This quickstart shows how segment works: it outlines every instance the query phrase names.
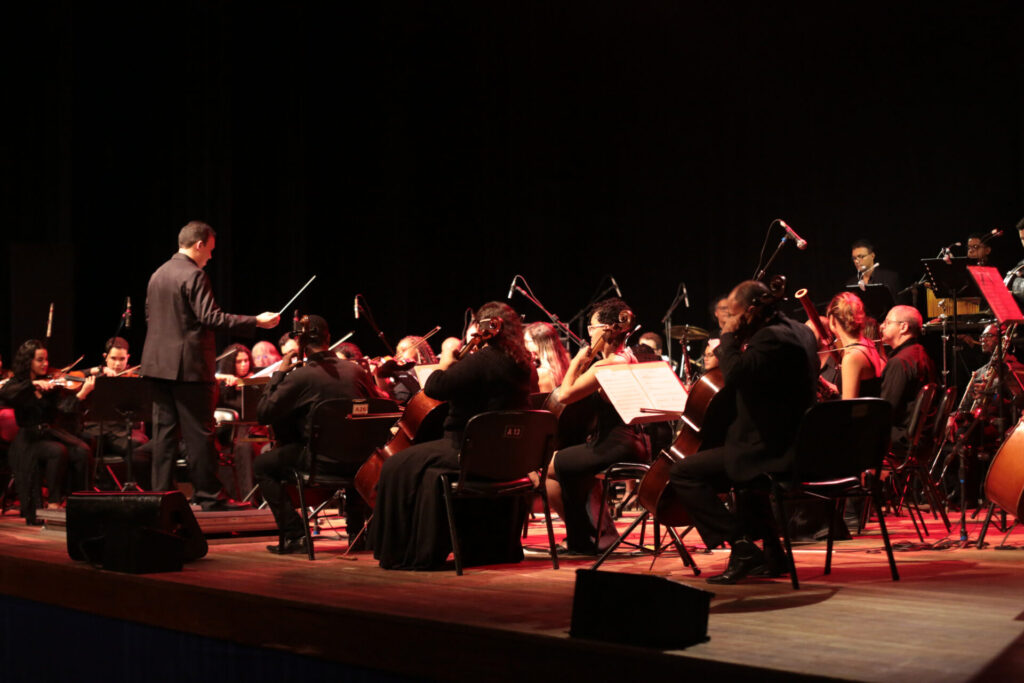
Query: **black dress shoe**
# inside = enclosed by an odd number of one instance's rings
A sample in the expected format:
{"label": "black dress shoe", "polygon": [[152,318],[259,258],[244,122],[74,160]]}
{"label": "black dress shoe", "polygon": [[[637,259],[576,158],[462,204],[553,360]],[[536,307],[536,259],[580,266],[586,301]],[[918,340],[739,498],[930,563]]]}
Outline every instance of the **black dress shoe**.
{"label": "black dress shoe", "polygon": [[278,555],[294,554],[299,553],[307,553],[306,536],[300,536],[296,538],[285,539],[283,544],[273,545],[266,546],[268,552]]}
{"label": "black dress shoe", "polygon": [[789,567],[788,558],[782,545],[777,537],[769,537],[764,540],[764,549],[763,551],[765,562],[763,566],[752,571],[747,575],[754,578],[777,578],[789,574]]}
{"label": "black dress shoe", "polygon": [[767,569],[764,553],[752,542],[744,539],[733,542],[730,558],[726,570],[720,574],[706,578],[707,583],[721,585],[730,585],[735,583],[756,571],[759,572]]}

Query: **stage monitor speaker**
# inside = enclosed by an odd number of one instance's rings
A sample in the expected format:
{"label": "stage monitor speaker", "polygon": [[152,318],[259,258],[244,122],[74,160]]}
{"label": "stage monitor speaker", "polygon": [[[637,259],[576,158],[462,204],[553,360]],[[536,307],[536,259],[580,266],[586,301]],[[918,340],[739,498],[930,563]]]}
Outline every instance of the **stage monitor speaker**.
{"label": "stage monitor speaker", "polygon": [[708,640],[707,631],[710,601],[715,594],[656,576],[606,572],[595,570],[577,569],[570,636],[624,644],[667,649],[677,649]]}
{"label": "stage monitor speaker", "polygon": [[104,569],[134,573],[181,570],[183,562],[204,557],[208,549],[206,540],[183,494],[178,491],[166,492],[76,493],[69,496],[67,508],[67,547],[70,558],[103,565]]}

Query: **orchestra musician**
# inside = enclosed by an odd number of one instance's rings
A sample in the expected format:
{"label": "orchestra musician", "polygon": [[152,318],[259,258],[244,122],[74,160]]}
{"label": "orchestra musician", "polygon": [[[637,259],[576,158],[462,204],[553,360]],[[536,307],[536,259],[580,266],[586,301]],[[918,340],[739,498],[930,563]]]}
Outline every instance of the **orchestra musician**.
{"label": "orchestra musician", "polygon": [[990,265],[991,246],[986,239],[993,237],[991,233],[971,233],[968,238],[967,243],[967,257],[976,260],[977,264],[983,266]]}
{"label": "orchestra musician", "polygon": [[[439,369],[429,376],[422,391],[429,397],[450,403],[443,438],[410,446],[384,461],[377,488],[377,504],[370,526],[371,548],[384,569],[429,569],[443,566],[451,548],[439,478],[442,472],[458,473],[463,430],[472,416],[488,411],[526,408],[531,384],[536,382],[536,371],[525,345],[520,316],[504,302],[489,302],[480,307],[474,318],[478,325],[500,319],[500,330],[480,343],[476,352],[457,358],[461,340],[450,338],[443,343]],[[465,544],[466,565],[521,561],[523,556],[520,535],[525,512],[515,499],[493,500],[460,500],[457,509],[461,536],[473,539]]]}
{"label": "orchestra musician", "polygon": [[594,304],[588,327],[590,346],[583,347],[572,360],[557,393],[558,400],[565,405],[584,400],[591,402],[595,416],[586,442],[558,450],[555,454],[548,472],[547,491],[551,507],[564,520],[567,534],[565,552],[590,555],[600,553],[617,539],[617,533],[606,508],[601,505],[602,497],[595,475],[611,465],[622,462],[647,462],[650,458],[650,445],[640,427],[624,424],[617,411],[601,390],[595,374],[598,368],[611,365],[637,363],[636,357],[624,344],[632,328],[633,313],[622,299],[614,298]]}
{"label": "orchestra musician", "polygon": [[[253,489],[253,461],[257,447],[269,439],[268,431],[262,426],[237,427],[229,423],[222,423],[217,428],[217,439],[222,448],[230,449],[232,462],[234,466],[236,490],[240,496]],[[218,406],[232,410],[240,415],[242,411],[242,388],[239,381],[252,376],[254,372],[253,356],[247,346],[236,342],[225,349],[218,364],[216,376],[219,384]]]}
{"label": "orchestra musician", "polygon": [[845,284],[849,286],[854,285],[883,284],[888,288],[894,300],[898,303],[902,302],[900,281],[897,273],[881,267],[876,258],[875,248],[871,242],[865,239],[858,239],[851,246],[851,256],[854,266],[857,270],[857,274],[849,278]]}
{"label": "orchestra musician", "polygon": [[256,342],[252,349],[252,363],[256,372],[261,370],[280,361],[282,357],[273,343],[265,340]]}
{"label": "orchestra musician", "polygon": [[827,309],[827,319],[829,328],[842,345],[843,350],[838,379],[842,399],[879,396],[881,391],[881,378],[885,363],[872,342],[863,333],[866,319],[863,304],[859,298],[847,291],[834,296]]}
{"label": "orchestra musician", "polygon": [[157,490],[172,490],[178,426],[185,446],[190,479],[194,489],[193,504],[204,510],[228,510],[241,507],[229,498],[216,476],[218,461],[214,430],[214,411],[217,395],[215,376],[215,331],[252,334],[257,327],[272,329],[279,323],[279,316],[271,311],[256,316],[234,315],[222,311],[215,300],[209,278],[203,269],[210,260],[217,239],[213,229],[205,223],[194,221],[183,226],[178,235],[178,252],[154,272],[148,284],[146,306],[148,328],[143,353],[141,373],[150,380],[153,397],[153,447],[152,486]]}
{"label": "orchestra musician", "polygon": [[[268,551],[274,554],[303,553],[307,551],[302,519],[293,508],[283,482],[291,479],[291,470],[296,467],[308,471],[310,464],[305,446],[309,437],[308,415],[316,404],[325,400],[376,397],[372,377],[356,362],[339,359],[330,349],[330,333],[326,320],[319,315],[309,315],[308,331],[305,335],[307,361],[302,366],[295,366],[299,348],[286,352],[278,371],[274,372],[258,405],[258,419],[263,424],[272,425],[277,439],[275,448],[257,455],[253,469],[261,493],[273,514],[284,544],[268,546]],[[366,509],[355,489],[347,491],[346,524],[350,539],[354,539],[362,528]]]}
{"label": "orchestra musician", "polygon": [[28,524],[36,524],[36,509],[42,506],[39,476],[40,466],[45,466],[45,479],[48,491],[47,509],[61,507],[68,482],[73,490],[82,490],[88,487],[88,465],[91,452],[89,446],[74,433],[81,410],[81,404],[95,388],[95,377],[90,377],[81,381],[76,391],[66,389],[62,379],[50,375],[47,349],[43,341],[32,339],[23,343],[17,351],[13,365],[13,376],[0,390],[0,401],[13,408],[19,429],[9,450],[9,459],[17,487],[21,514]]}
{"label": "orchestra musician", "polygon": [[[133,471],[140,485],[146,488],[149,477],[145,470],[150,467],[151,452],[149,448],[142,448],[150,442],[143,429],[128,429],[123,422],[105,422],[85,421],[82,434],[85,438],[98,440],[102,437],[103,441],[96,453],[111,453],[118,456],[127,457],[130,438],[133,457]],[[102,365],[88,370],[91,375],[110,377],[138,377],[135,372],[127,372],[130,357],[129,344],[124,338],[115,336],[105,342]]]}
{"label": "orchestra musician", "polygon": [[560,385],[570,362],[568,353],[560,341],[557,330],[552,324],[543,322],[533,322],[526,326],[524,339],[525,345],[537,364],[538,388],[540,392],[549,393]]}
{"label": "orchestra musician", "polygon": [[936,374],[934,364],[921,343],[920,338],[923,322],[921,314],[913,307],[901,305],[892,307],[880,325],[880,333],[883,343],[892,349],[882,375],[881,397],[893,405],[892,443],[894,448],[905,450],[907,446],[906,436],[911,414],[909,408],[915,400],[920,389],[926,384],[935,381]]}
{"label": "orchestra musician", "polygon": [[[766,472],[783,473],[792,466],[791,446],[804,413],[814,400],[819,366],[814,335],[807,327],[786,317],[773,303],[768,287],[758,281],[745,281],[733,289],[729,296],[729,315],[725,321],[720,345],[716,351],[724,377],[725,387],[735,405],[735,417],[729,425],[721,446],[708,448],[675,463],[670,470],[670,485],[688,512],[709,549],[726,542],[732,547],[726,571],[707,579],[709,583],[732,584],[750,574],[776,577],[785,571],[785,560],[766,493],[753,484]],[[728,510],[718,495],[734,487],[737,501],[734,510]],[[764,550],[755,544],[763,538]]]}

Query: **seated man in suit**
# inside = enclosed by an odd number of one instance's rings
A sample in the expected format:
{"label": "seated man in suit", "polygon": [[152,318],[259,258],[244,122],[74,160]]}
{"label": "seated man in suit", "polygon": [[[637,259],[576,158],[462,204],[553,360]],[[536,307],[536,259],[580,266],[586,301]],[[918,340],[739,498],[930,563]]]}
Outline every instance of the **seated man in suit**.
{"label": "seated man in suit", "polygon": [[[253,467],[255,478],[264,499],[271,509],[283,539],[283,544],[268,546],[270,553],[283,554],[307,552],[302,519],[293,507],[282,482],[289,479],[292,468],[309,469],[310,463],[305,446],[309,437],[308,415],[314,406],[324,400],[377,397],[372,378],[362,367],[351,361],[340,359],[330,350],[330,335],[326,319],[310,314],[306,347],[307,363],[293,369],[299,350],[298,345],[286,351],[279,368],[272,376],[258,406],[258,418],[261,423],[273,425],[277,441],[277,447],[256,457]],[[365,512],[362,501],[353,490],[347,497],[346,523],[350,540],[362,529]]]}
{"label": "seated man in suit", "polygon": [[891,348],[888,361],[882,375],[881,397],[893,405],[893,427],[892,434],[893,448],[898,451],[907,448],[906,433],[912,416],[910,408],[924,384],[936,381],[935,367],[920,341],[923,320],[921,314],[913,306],[893,306],[879,326],[882,342]]}
{"label": "seated man in suit", "polygon": [[[724,322],[720,344],[715,352],[724,376],[724,398],[734,405],[735,413],[719,446],[705,449],[672,465],[669,485],[689,512],[707,547],[728,543],[732,552],[725,572],[707,579],[709,583],[732,584],[748,575],[779,576],[784,570],[784,558],[766,495],[751,484],[765,473],[784,473],[792,467],[792,447],[802,416],[815,398],[818,365],[815,335],[805,326],[790,319],[777,309],[772,295],[763,283],[749,280],[735,287],[728,297],[729,313]],[[735,488],[737,503],[734,511],[727,509],[718,494]],[[764,551],[754,543],[763,538]]]}

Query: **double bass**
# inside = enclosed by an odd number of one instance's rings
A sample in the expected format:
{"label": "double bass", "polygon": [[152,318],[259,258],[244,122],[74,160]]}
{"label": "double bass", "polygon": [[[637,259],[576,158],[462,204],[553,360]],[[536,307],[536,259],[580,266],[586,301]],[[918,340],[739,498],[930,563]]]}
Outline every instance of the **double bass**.
{"label": "double bass", "polygon": [[[393,429],[395,435],[382,447],[377,449],[358,470],[354,479],[355,488],[371,508],[375,507],[377,485],[384,462],[393,455],[417,443],[439,437],[443,432],[443,424],[448,412],[448,403],[430,397],[421,390],[408,401],[402,416]],[[470,338],[455,354],[455,361],[460,360],[474,350],[483,342],[495,336],[501,329],[501,320],[497,318],[479,320]]]}

